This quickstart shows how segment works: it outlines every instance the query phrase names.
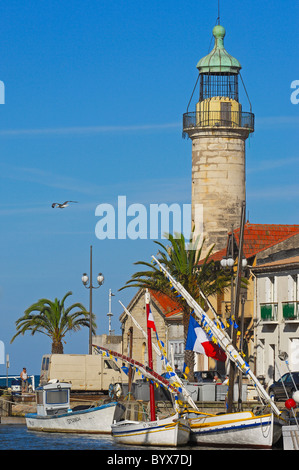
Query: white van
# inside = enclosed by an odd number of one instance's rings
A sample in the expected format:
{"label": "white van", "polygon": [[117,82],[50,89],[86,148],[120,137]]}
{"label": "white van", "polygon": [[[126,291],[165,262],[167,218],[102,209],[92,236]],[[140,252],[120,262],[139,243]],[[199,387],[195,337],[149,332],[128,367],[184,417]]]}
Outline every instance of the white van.
{"label": "white van", "polygon": [[40,385],[45,385],[50,380],[57,379],[61,382],[68,382],[72,384],[71,391],[95,392],[108,392],[110,384],[127,382],[128,378],[117,365],[114,360],[98,355],[62,354],[50,354],[43,356],[42,361],[40,377]]}

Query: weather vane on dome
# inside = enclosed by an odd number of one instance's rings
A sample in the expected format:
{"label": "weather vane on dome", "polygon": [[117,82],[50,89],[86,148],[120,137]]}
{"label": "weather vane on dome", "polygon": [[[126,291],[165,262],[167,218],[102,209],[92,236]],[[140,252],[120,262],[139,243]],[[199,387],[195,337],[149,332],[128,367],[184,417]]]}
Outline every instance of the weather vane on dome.
{"label": "weather vane on dome", "polygon": [[220,25],[220,0],[218,0],[218,11],[217,24]]}

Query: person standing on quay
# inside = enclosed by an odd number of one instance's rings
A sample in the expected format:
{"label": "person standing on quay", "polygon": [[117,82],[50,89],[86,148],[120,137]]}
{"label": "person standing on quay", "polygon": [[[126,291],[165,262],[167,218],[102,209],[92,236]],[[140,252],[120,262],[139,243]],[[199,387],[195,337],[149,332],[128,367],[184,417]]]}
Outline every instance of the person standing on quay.
{"label": "person standing on quay", "polygon": [[25,392],[27,392],[28,386],[28,377],[26,368],[24,367],[20,375],[21,381],[21,387],[22,393]]}

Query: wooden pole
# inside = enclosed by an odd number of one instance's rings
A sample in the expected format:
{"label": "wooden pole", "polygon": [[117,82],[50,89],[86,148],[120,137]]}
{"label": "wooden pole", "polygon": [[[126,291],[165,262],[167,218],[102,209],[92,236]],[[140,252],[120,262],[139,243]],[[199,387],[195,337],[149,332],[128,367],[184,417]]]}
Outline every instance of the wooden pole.
{"label": "wooden pole", "polygon": [[[128,377],[128,391],[129,401],[131,397],[132,379],[132,371],[133,373],[132,365],[129,366]],[[129,353],[129,357],[132,357],[133,355],[133,327],[130,327],[129,330],[129,346],[130,344]]]}
{"label": "wooden pole", "polygon": [[[242,296],[241,301],[242,306],[241,315],[241,330],[240,341],[240,345],[239,349],[242,354],[243,351],[243,347],[244,327],[244,314],[245,302],[245,298],[246,297]],[[239,371],[239,390],[238,407],[238,411],[242,411],[242,386],[243,382],[242,377],[242,373],[243,372]]]}
{"label": "wooden pole", "polygon": [[[148,292],[146,292],[146,297],[145,295],[146,303],[146,319],[147,325],[148,347],[148,365],[151,370],[153,370],[152,345],[151,334],[151,328],[148,327],[148,321],[150,309],[150,305],[149,304],[150,300],[150,296]],[[150,419],[151,421],[155,421],[156,417],[155,410],[155,404],[154,387],[153,383],[150,381],[149,385],[150,393]]]}
{"label": "wooden pole", "polygon": [[[236,282],[235,292],[235,296],[233,308],[233,315],[232,322],[238,322],[239,304],[240,291],[241,283],[242,265],[243,249],[244,229],[246,210],[246,204],[244,200],[242,204],[241,220],[239,240],[238,260]],[[235,362],[231,361],[230,363],[229,380],[228,394],[227,405],[227,412],[229,413],[233,412],[234,385],[236,370],[236,366]],[[236,347],[237,339],[237,332],[233,325],[232,327],[232,338],[231,336],[233,346]]]}
{"label": "wooden pole", "polygon": [[91,356],[92,352],[92,287],[92,246],[90,246],[90,273],[89,284],[90,282],[89,289],[90,289],[89,296],[89,316],[90,320],[89,333],[89,353]]}

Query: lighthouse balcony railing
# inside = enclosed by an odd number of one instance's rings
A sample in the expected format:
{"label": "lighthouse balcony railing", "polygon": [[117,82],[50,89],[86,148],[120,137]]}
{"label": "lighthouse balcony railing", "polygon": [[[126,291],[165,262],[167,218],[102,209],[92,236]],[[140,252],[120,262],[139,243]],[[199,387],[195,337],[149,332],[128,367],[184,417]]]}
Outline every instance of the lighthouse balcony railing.
{"label": "lighthouse balcony railing", "polygon": [[254,114],[249,112],[229,111],[231,112],[213,111],[201,111],[199,112],[188,112],[183,115],[183,127],[184,131],[194,128],[213,127],[220,127],[241,128],[248,129],[249,133],[254,131]]}

